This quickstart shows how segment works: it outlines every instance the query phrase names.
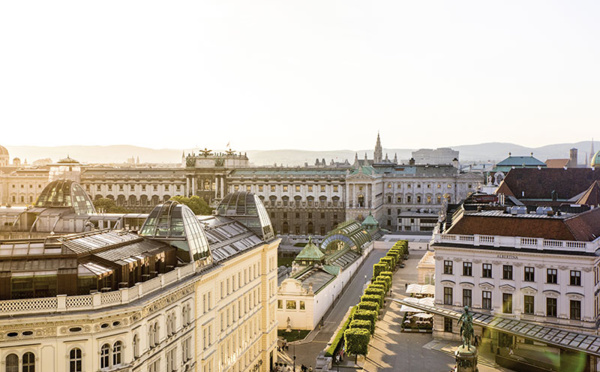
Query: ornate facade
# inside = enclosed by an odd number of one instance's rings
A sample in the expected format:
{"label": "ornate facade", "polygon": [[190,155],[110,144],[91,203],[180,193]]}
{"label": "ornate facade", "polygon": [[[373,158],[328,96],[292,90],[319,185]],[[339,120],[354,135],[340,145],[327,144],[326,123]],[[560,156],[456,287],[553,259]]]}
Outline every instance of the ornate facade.
{"label": "ornate facade", "polygon": [[[277,276],[276,254],[279,241],[274,239],[268,217],[259,219],[260,234],[253,233],[244,223],[255,218],[247,215],[207,216],[198,221],[188,208],[169,203],[156,207],[138,235],[127,232],[102,231],[52,239],[11,242],[2,242],[1,251],[12,250],[11,260],[2,260],[5,274],[0,301],[0,336],[2,371],[109,371],[268,371],[276,361],[277,323],[275,315]],[[236,195],[240,203],[264,210],[259,200],[252,195]],[[31,263],[19,265],[20,257]],[[29,249],[21,249],[24,243]]]}

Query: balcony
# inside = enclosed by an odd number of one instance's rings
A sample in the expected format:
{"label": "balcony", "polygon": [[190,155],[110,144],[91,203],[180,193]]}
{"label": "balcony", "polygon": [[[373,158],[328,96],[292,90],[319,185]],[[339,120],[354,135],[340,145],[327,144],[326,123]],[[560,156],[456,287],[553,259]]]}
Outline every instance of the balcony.
{"label": "balcony", "polygon": [[534,249],[542,251],[563,251],[587,253],[594,253],[600,246],[600,239],[591,242],[551,240],[539,238],[500,236],[474,235],[438,234],[433,235],[432,243],[445,243],[477,246],[502,247],[511,247],[517,249]]}

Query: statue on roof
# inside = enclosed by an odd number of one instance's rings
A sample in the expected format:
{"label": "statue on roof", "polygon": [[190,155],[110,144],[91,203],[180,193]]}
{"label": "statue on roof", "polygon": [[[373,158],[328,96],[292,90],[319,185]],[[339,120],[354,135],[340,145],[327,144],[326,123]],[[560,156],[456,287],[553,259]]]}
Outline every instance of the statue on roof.
{"label": "statue on roof", "polygon": [[202,156],[207,157],[212,154],[212,150],[210,150],[206,148],[203,150],[198,151],[200,152]]}

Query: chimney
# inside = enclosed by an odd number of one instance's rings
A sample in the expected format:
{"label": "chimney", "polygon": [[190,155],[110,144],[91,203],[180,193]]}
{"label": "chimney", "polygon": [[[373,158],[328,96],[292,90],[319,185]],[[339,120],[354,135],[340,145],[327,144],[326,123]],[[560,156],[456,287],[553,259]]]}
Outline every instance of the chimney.
{"label": "chimney", "polygon": [[578,149],[576,148],[571,148],[569,152],[569,159],[568,166],[569,168],[573,168],[577,167],[578,163]]}

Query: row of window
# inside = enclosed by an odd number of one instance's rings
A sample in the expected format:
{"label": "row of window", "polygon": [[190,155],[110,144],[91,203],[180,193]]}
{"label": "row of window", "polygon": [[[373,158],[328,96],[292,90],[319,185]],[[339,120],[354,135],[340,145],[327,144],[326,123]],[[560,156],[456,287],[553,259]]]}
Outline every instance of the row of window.
{"label": "row of window", "polygon": [[[299,212],[295,212],[294,216],[296,219],[301,218],[302,214]],[[308,219],[312,219],[313,217],[313,213],[308,211],[306,215]],[[323,212],[319,213],[320,219],[326,219],[326,214]],[[288,213],[283,211],[282,216],[283,220],[288,218]],[[337,220],[338,219],[338,215],[339,214],[335,213],[332,216],[333,220]],[[275,218],[275,212],[271,212],[270,214],[271,218]]]}
{"label": "row of window", "polygon": [[[306,185],[306,192],[314,192],[318,188],[311,185]],[[290,189],[289,185],[281,185],[281,192],[288,192]],[[270,192],[276,192],[278,185],[270,185],[269,188]],[[295,192],[301,192],[303,186],[299,185],[295,185],[294,188]],[[264,185],[257,185],[258,192],[264,192],[265,188]],[[326,185],[319,185],[318,191],[325,192],[326,190]],[[233,191],[238,191],[244,186],[237,185],[233,185]],[[244,189],[248,192],[252,192],[252,185],[246,185]],[[339,185],[333,185],[333,192],[339,192]]]}
{"label": "row of window", "polygon": [[[405,184],[407,188],[411,189],[413,184],[409,183],[404,184],[402,183],[397,183],[395,188],[401,189]],[[431,189],[433,184],[429,183],[423,185],[423,188],[426,188]],[[388,190],[393,188],[393,183],[389,182],[388,182],[386,186]],[[454,186],[450,183],[449,183],[445,185],[447,189],[450,189]],[[421,183],[416,183],[414,188],[422,188],[422,187]],[[437,183],[436,186],[437,189],[441,189],[443,187],[441,183]],[[472,184],[468,184],[467,188],[471,189],[472,188]]]}
{"label": "row of window", "polygon": [[220,288],[221,300],[245,285],[249,282],[259,277],[260,273],[260,262],[251,265],[243,271],[243,277],[241,271],[237,273],[237,279],[235,274],[225,280],[221,281]]}
{"label": "row of window", "polygon": [[[523,297],[523,313],[533,315],[535,312],[535,296],[525,295]],[[581,301],[577,300],[570,300],[570,319],[575,320],[581,320]],[[557,317],[557,307],[558,303],[556,298],[546,298],[546,317]],[[512,313],[512,294],[508,293],[502,293],[502,313]],[[492,310],[492,291],[482,291],[482,309]],[[453,306],[453,287],[444,287],[444,304],[447,305]],[[467,306],[472,307],[472,289],[463,289],[463,296],[462,300],[463,306]]]}
{"label": "row of window", "polygon": [[[435,199],[433,195],[427,195],[424,197],[420,195],[412,196],[414,195],[406,195],[404,199],[402,196],[396,196],[396,204],[402,204],[404,200],[406,204],[432,204],[434,200],[435,200],[437,205],[442,203],[442,198],[445,197],[449,202],[451,199],[451,195],[446,194],[445,196],[439,195],[435,196]],[[394,201],[392,196],[387,196],[387,203],[391,205]]]}
{"label": "row of window", "polygon": [[[142,184],[141,187],[141,191],[146,191],[149,186],[154,191],[158,191],[159,185],[148,185]],[[124,191],[127,185],[119,184],[117,186],[118,191]],[[129,190],[133,192],[136,191],[136,185],[131,184],[133,185],[129,185]],[[171,191],[171,185],[162,185],[165,191]],[[94,185],[86,184],[85,189],[89,192]],[[102,191],[102,185],[97,183],[96,188],[98,192]],[[107,187],[108,191],[113,191],[113,185],[108,183]],[[181,185],[175,185],[175,191],[181,191]]]}
{"label": "row of window", "polygon": [[[33,184],[29,184],[29,189],[33,189],[34,187],[34,185]],[[20,184],[20,188],[23,189],[25,188],[25,185],[24,184]],[[41,189],[43,185],[39,184],[37,186],[38,189]],[[12,188],[15,189],[16,187],[16,185],[14,184],[12,184]]]}
{"label": "row of window", "polygon": [[244,295],[243,298],[239,298],[237,302],[234,301],[220,312],[220,316],[221,332],[235,323],[236,320],[241,318],[250,311],[260,305],[260,288],[256,288]]}
{"label": "row of window", "polygon": [[[546,271],[546,283],[551,284],[558,284],[558,270],[549,268]],[[581,271],[577,270],[570,270],[570,279],[569,284],[575,286],[581,286]],[[530,282],[535,281],[535,268],[526,266],[524,269],[523,281]],[[503,265],[502,270],[502,279],[507,280],[513,280],[513,265]],[[492,264],[487,263],[483,263],[481,275],[482,278],[492,278]],[[463,267],[462,276],[473,276],[473,269],[472,262],[463,262]],[[453,274],[453,261],[449,260],[444,260],[444,274]]]}

